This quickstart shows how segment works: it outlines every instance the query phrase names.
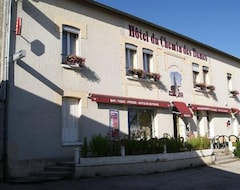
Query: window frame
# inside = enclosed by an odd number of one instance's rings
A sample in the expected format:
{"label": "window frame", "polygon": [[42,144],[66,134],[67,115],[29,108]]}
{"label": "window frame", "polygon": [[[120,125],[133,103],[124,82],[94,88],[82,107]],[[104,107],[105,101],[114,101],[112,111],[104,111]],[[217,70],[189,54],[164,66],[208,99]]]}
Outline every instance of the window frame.
{"label": "window frame", "polygon": [[195,89],[197,83],[199,83],[199,64],[195,63],[192,63],[192,67],[193,81],[193,85]]}
{"label": "window frame", "polygon": [[146,73],[150,73],[153,72],[153,51],[149,49],[143,48],[143,69]]}
{"label": "window frame", "polygon": [[65,25],[63,25],[62,30],[62,53],[63,59],[65,59],[67,55],[71,55],[71,54],[80,56],[79,55],[80,53],[80,46],[79,42],[80,36],[80,29],[73,26]]}
{"label": "window frame", "polygon": [[137,68],[137,46],[129,43],[126,43],[125,46],[125,54],[126,74],[129,74],[129,69],[132,69]]}
{"label": "window frame", "polygon": [[227,84],[228,90],[229,92],[233,90],[232,81],[232,74],[231,73],[227,73]]}
{"label": "window frame", "polygon": [[203,76],[203,83],[206,85],[210,84],[209,83],[209,67],[205,66],[202,66]]}

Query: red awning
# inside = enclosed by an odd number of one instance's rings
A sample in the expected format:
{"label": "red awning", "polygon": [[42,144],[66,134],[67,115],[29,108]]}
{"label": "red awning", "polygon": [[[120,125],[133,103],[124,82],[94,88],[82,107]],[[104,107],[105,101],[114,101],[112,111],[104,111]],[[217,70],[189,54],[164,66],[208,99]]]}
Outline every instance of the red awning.
{"label": "red awning", "polygon": [[231,112],[234,114],[239,114],[240,112],[240,110],[236,108],[231,108]]}
{"label": "red awning", "polygon": [[192,113],[191,111],[184,102],[180,102],[174,101],[172,102],[177,109],[181,114],[179,115],[182,117],[192,117]]}
{"label": "red awning", "polygon": [[171,106],[170,103],[171,102],[164,101],[150,100],[144,99],[140,99],[124,97],[112,96],[97,94],[89,94],[89,98],[93,101],[97,102],[98,103],[116,104],[131,105],[132,105],[144,107],[153,107],[168,108]]}
{"label": "red awning", "polygon": [[222,113],[231,113],[231,109],[228,108],[216,107],[209,106],[199,105],[192,104],[191,107],[192,110],[195,111],[208,111]]}

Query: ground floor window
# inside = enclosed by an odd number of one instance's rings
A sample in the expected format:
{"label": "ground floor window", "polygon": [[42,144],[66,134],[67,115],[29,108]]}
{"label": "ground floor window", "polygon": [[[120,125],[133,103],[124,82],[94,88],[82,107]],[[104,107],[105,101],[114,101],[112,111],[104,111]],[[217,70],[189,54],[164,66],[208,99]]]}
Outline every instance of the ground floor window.
{"label": "ground floor window", "polygon": [[129,135],[131,139],[148,139],[152,138],[152,127],[154,112],[152,109],[140,109],[132,108],[128,110]]}

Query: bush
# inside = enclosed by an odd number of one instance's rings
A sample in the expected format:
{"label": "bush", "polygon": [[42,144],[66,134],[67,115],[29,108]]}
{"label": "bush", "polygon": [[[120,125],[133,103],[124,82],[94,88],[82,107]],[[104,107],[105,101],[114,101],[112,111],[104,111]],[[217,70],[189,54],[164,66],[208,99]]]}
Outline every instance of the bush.
{"label": "bush", "polygon": [[103,137],[100,135],[95,135],[97,136],[93,136],[89,144],[90,145],[90,149],[92,154],[92,156],[98,157],[105,156],[109,156],[110,148],[110,143],[109,139],[105,138],[107,137]]}
{"label": "bush", "polygon": [[184,142],[181,142],[183,141],[179,138],[176,139],[172,137],[173,138],[167,139],[169,138],[162,138],[161,140],[164,145],[166,145],[167,153],[171,153],[180,152],[185,150],[184,146]]}
{"label": "bush", "polygon": [[206,149],[210,148],[210,139],[206,138],[208,137],[203,137],[197,136],[199,137],[194,137],[189,139],[187,142],[188,146],[192,148],[194,150],[199,150]]}
{"label": "bush", "polygon": [[88,147],[87,139],[85,136],[84,139],[83,145],[81,149],[81,155],[82,157],[86,157],[88,153],[89,149],[88,151],[89,148]]}
{"label": "bush", "polygon": [[236,145],[236,150],[235,148],[233,152],[235,157],[240,158],[240,142],[237,142]]}
{"label": "bush", "polygon": [[[210,147],[210,140],[206,137],[202,137],[192,138],[185,142],[180,138],[174,139],[176,138],[152,138],[148,140],[144,139],[139,140],[131,139],[112,140],[106,137],[100,135],[92,136],[92,138],[88,145],[86,137],[84,138],[84,142],[82,147],[81,154],[82,157],[91,156],[89,157],[112,156],[121,156],[121,146],[125,146],[125,155],[130,155],[153,154],[158,154],[164,152],[164,146],[165,144],[168,153],[173,153],[192,150],[197,150],[206,149]],[[239,156],[240,154],[240,144],[239,146]]]}

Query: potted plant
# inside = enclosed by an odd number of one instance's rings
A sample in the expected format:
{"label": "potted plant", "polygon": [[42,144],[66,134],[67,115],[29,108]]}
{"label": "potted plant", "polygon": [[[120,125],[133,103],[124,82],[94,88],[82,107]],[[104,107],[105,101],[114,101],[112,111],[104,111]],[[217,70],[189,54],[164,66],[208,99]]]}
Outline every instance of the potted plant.
{"label": "potted plant", "polygon": [[154,81],[159,81],[161,76],[160,74],[156,73],[152,73],[152,74]]}
{"label": "potted plant", "polygon": [[127,74],[132,75],[136,74],[134,73],[134,69],[133,68],[129,68],[127,71]]}
{"label": "potted plant", "polygon": [[206,84],[202,83],[197,83],[196,82],[195,87],[201,88],[199,89],[204,90],[206,89]]}
{"label": "potted plant", "polygon": [[147,74],[146,72],[146,78],[148,79],[152,79],[153,77],[153,73],[148,72]]}
{"label": "potted plant", "polygon": [[141,69],[133,69],[134,75],[135,73],[138,77],[139,78],[143,78],[144,76],[144,71]]}
{"label": "potted plant", "polygon": [[66,61],[63,63],[69,65],[69,66],[78,67],[83,67],[85,65],[85,61],[86,59],[82,57],[76,55],[70,54],[72,55],[68,55],[66,58]]}
{"label": "potted plant", "polygon": [[235,97],[235,96],[239,95],[239,91],[235,90],[231,90],[230,93],[231,95]]}
{"label": "potted plant", "polygon": [[215,90],[215,86],[213,85],[209,85],[206,87],[209,91],[213,92]]}

